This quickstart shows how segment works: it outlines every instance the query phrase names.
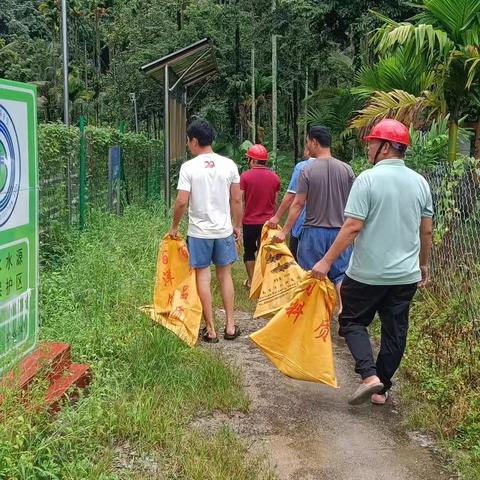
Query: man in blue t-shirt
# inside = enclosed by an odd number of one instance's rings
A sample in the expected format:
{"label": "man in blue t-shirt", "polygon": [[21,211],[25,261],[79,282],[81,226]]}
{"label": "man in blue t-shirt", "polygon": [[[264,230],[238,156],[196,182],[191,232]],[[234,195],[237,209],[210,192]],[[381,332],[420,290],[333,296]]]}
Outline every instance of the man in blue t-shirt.
{"label": "man in blue t-shirt", "polygon": [[[315,160],[311,157],[306,145],[305,146],[303,158],[307,159],[296,164],[292,173],[289,185],[283,199],[274,216],[268,222],[270,227],[275,228],[280,222],[283,216],[289,209],[295,197],[298,177],[305,167]],[[299,241],[305,219],[306,205],[305,205],[300,214],[291,232],[289,244],[289,247],[296,261]]]}

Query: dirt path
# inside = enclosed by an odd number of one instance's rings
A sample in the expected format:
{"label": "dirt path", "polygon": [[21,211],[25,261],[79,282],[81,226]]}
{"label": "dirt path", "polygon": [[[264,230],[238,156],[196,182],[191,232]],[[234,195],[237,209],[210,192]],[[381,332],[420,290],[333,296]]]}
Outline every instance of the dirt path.
{"label": "dirt path", "polygon": [[243,331],[240,339],[234,343],[222,341],[212,348],[219,348],[224,356],[242,369],[246,389],[251,399],[251,411],[247,414],[237,414],[233,416],[219,414],[195,421],[196,427],[212,429],[227,424],[240,436],[249,442],[253,452],[266,454],[280,479],[358,480],[435,480],[452,478],[442,467],[440,462],[430,450],[405,433],[400,425],[400,416],[391,402],[387,407],[375,407],[368,404],[351,408],[346,401],[358,380],[353,372],[350,354],[340,338],[335,338],[335,355],[338,380],[341,388],[336,390],[322,385],[292,380],[279,373],[248,338],[248,334],[262,326],[266,320],[252,320],[248,314],[238,319]]}

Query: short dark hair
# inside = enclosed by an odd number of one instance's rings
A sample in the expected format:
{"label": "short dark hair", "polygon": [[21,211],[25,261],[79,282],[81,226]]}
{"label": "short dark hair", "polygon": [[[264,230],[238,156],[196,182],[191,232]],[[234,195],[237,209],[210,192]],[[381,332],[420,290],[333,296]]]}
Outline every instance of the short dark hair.
{"label": "short dark hair", "polygon": [[264,166],[268,163],[267,162],[266,160],[259,160],[253,159],[255,163],[259,165]]}
{"label": "short dark hair", "polygon": [[405,155],[407,148],[408,148],[407,145],[402,144],[395,142],[389,142],[392,149],[396,151],[401,158],[403,158]]}
{"label": "short dark hair", "polygon": [[191,140],[195,138],[198,142],[201,147],[211,146],[215,137],[215,133],[212,127],[207,121],[203,120],[196,120],[189,125],[186,132],[189,139]]}
{"label": "short dark hair", "polygon": [[332,143],[332,139],[330,131],[327,127],[319,125],[321,126],[313,126],[309,129],[308,133],[308,137],[312,140],[314,139],[318,141],[318,142],[322,147],[326,148],[330,147]]}

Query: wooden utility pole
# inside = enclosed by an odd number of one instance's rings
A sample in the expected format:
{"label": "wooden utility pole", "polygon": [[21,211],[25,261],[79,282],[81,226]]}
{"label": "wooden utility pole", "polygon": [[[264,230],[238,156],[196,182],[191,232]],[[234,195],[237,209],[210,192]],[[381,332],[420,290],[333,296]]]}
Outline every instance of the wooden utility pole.
{"label": "wooden utility pole", "polygon": [[256,108],[255,85],[255,48],[256,47],[252,46],[251,55],[251,89],[252,101],[251,112],[252,134],[252,143],[256,144]]}
{"label": "wooden utility pole", "polygon": [[303,140],[304,142],[307,135],[307,117],[308,113],[307,100],[308,96],[309,78],[309,70],[307,65],[305,75],[305,84],[304,105],[304,125]]}
{"label": "wooden utility pole", "polygon": [[[272,36],[272,159],[273,169],[276,170],[277,148],[277,117],[278,113],[277,104],[277,35],[273,33]],[[276,0],[272,0],[272,13],[276,10]]]}

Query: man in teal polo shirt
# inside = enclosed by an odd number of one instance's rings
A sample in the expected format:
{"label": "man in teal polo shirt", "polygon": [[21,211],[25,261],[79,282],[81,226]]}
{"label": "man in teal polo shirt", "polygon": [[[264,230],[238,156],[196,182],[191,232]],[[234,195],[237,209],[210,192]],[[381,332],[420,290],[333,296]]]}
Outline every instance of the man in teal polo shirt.
{"label": "man in teal polo shirt", "polygon": [[[356,364],[355,371],[362,376],[362,383],[350,399],[349,403],[355,405],[370,399],[373,404],[382,405],[386,402],[393,376],[400,364],[406,345],[410,305],[418,286],[423,287],[428,281],[428,259],[431,247],[433,210],[431,194],[428,184],[422,176],[405,166],[403,159],[405,151],[409,144],[409,133],[407,127],[396,120],[387,119],[378,123],[365,139],[368,143],[368,157],[374,168],[363,172],[354,183],[345,209],[345,222],[335,241],[327,253],[313,268],[312,273],[319,278],[324,278],[337,258],[355,240],[352,257],[341,288],[342,312],[339,318],[340,335],[344,337]],[[379,354],[375,363],[367,329],[377,312],[381,320],[381,345]]]}

